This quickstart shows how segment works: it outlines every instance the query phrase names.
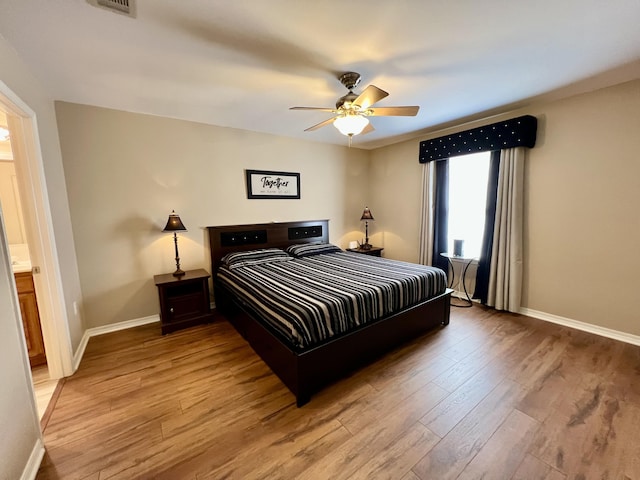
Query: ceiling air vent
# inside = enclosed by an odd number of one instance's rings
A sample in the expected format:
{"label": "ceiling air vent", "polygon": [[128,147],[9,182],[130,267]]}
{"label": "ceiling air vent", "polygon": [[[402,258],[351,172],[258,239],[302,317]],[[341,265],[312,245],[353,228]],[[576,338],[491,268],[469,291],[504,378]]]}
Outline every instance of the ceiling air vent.
{"label": "ceiling air vent", "polygon": [[123,14],[130,16],[135,17],[135,0],[88,0],[89,3],[95,6],[101,7]]}

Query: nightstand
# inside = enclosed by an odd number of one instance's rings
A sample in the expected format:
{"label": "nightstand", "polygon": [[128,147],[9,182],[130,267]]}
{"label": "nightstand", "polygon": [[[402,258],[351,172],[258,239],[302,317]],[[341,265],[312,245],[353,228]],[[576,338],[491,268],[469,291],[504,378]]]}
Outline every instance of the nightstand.
{"label": "nightstand", "polygon": [[372,247],[369,249],[356,248],[354,249],[347,249],[347,251],[357,253],[368,255],[372,256],[381,257],[381,253],[385,249],[381,247]]}
{"label": "nightstand", "polygon": [[184,328],[203,323],[207,323],[213,321],[213,315],[210,308],[209,287],[208,283],[210,276],[205,269],[187,271],[182,277],[176,277],[171,274],[154,275],[154,282],[158,289],[162,335]]}

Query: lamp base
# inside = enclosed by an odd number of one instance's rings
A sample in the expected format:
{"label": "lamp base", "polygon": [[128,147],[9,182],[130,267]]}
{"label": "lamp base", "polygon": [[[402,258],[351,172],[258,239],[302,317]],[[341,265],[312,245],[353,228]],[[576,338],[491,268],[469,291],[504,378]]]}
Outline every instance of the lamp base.
{"label": "lamp base", "polygon": [[174,232],[175,257],[176,266],[176,270],[173,274],[174,277],[180,277],[185,275],[185,273],[180,267],[180,260],[178,248],[178,239],[177,234],[178,233]]}
{"label": "lamp base", "polygon": [[181,277],[185,275],[187,273],[185,272],[179,268],[172,274],[175,277]]}
{"label": "lamp base", "polygon": [[360,247],[361,250],[370,250],[372,247],[372,245],[368,243],[363,243],[365,244],[361,244]]}

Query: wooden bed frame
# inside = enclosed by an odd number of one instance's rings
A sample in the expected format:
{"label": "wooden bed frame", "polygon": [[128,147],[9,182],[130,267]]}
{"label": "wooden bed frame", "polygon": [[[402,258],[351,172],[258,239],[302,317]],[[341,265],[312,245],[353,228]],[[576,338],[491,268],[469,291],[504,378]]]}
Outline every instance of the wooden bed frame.
{"label": "wooden bed frame", "polygon": [[263,248],[284,248],[292,244],[328,242],[328,220],[208,227],[216,307],[248,342],[254,350],[293,393],[298,407],[303,405],[321,388],[363,365],[368,363],[403,343],[439,326],[449,324],[451,290],[429,300],[363,326],[353,331],[328,340],[317,346],[303,350],[295,349],[273,329],[260,320],[259,316],[216,281],[216,272],[220,265],[222,257],[228,253]]}

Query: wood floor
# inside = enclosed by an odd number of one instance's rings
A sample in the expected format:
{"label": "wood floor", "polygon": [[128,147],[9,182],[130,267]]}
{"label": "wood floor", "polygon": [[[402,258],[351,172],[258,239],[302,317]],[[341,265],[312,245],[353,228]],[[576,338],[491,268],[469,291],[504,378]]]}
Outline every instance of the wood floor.
{"label": "wood floor", "polygon": [[45,365],[32,368],[31,372],[33,385],[36,396],[36,404],[40,420],[42,420],[50,401],[53,396],[59,380],[50,379],[48,367]]}
{"label": "wood floor", "polygon": [[259,479],[452,479],[640,479],[640,348],[521,316],[501,313],[475,306],[469,309],[453,309],[451,325],[416,340],[313,397],[311,402],[298,410],[292,396],[225,320],[161,337],[158,324],[91,338],[79,371],[65,382],[44,434],[47,452],[37,479]]}

